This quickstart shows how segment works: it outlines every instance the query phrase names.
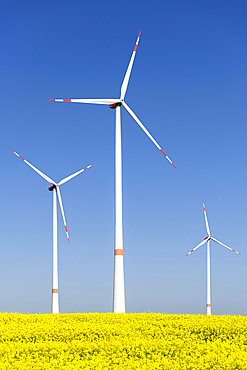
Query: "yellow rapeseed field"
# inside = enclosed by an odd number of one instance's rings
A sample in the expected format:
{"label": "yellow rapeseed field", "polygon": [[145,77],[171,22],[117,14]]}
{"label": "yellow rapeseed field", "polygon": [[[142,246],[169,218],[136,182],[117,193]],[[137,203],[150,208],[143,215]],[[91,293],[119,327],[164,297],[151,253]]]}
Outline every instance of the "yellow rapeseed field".
{"label": "yellow rapeseed field", "polygon": [[17,370],[34,369],[40,370],[51,369],[95,369],[99,370],[108,369],[175,369],[179,370],[188,369],[222,369],[226,370],[241,369],[247,369],[247,318],[243,316],[219,316],[158,314],[152,313],[124,314],[103,313],[73,314],[61,314],[57,315],[45,314],[36,314],[0,313],[0,332],[1,336],[0,353],[0,369],[13,369]]}

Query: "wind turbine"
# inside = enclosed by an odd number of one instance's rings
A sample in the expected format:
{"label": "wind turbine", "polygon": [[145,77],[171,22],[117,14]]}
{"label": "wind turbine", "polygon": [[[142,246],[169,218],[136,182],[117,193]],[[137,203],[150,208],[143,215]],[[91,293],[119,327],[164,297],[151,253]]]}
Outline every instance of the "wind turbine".
{"label": "wind turbine", "polygon": [[224,244],[211,236],[208,223],[204,202],[203,201],[203,206],[204,214],[205,218],[206,228],[208,235],[205,239],[185,256],[187,256],[200,247],[204,244],[207,243],[207,308],[206,313],[207,311],[207,315],[211,315],[211,285],[210,266],[210,239],[230,250],[234,252],[239,255],[240,255],[240,253]]}
{"label": "wind turbine", "polygon": [[52,290],[52,313],[59,313],[59,309],[58,286],[58,265],[57,242],[57,195],[59,202],[61,211],[64,225],[68,242],[70,242],[63,207],[62,201],[61,194],[59,187],[60,186],[81,173],[92,166],[92,164],[77,172],[63,179],[58,183],[57,183],[51,179],[31,164],[23,158],[17,153],[11,149],[10,149],[13,153],[21,159],[42,177],[52,185],[47,189],[53,192],[53,267]]}
{"label": "wind turbine", "polygon": [[107,105],[112,109],[116,109],[115,122],[115,243],[114,248],[115,252],[114,265],[114,281],[113,304],[113,313],[125,313],[125,302],[124,279],[123,252],[123,236],[122,213],[122,165],[121,132],[121,120],[120,109],[122,105],[130,115],[152,141],[155,145],[165,156],[170,163],[177,169],[171,160],[144,126],[134,113],[125,102],[124,100],[130,76],[136,53],[141,33],[140,31],[124,78],[121,88],[120,98],[104,99],[48,99],[48,101],[80,103],[102,104]]}

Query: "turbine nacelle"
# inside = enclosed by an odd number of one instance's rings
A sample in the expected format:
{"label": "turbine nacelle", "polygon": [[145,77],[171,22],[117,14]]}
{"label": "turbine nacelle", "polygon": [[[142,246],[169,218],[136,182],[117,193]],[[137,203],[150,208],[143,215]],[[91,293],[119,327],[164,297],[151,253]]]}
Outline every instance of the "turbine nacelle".
{"label": "turbine nacelle", "polygon": [[118,103],[111,104],[108,106],[112,109],[115,109],[123,104],[120,102],[116,102]]}
{"label": "turbine nacelle", "polygon": [[48,188],[49,191],[53,191],[56,187],[54,184]]}

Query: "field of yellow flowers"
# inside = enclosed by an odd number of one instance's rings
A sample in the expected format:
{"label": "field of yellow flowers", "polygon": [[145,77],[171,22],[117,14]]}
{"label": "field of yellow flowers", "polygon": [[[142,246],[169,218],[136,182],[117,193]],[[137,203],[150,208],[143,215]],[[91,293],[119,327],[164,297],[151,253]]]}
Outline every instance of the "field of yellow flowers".
{"label": "field of yellow flowers", "polygon": [[226,370],[241,369],[247,369],[247,316],[227,316],[181,315],[147,313],[133,314],[94,313],[82,314],[36,314],[0,313],[0,369],[13,369],[17,370],[34,369],[40,370],[53,369],[95,369],[99,370],[108,369],[175,369],[179,370],[188,369],[222,369]]}

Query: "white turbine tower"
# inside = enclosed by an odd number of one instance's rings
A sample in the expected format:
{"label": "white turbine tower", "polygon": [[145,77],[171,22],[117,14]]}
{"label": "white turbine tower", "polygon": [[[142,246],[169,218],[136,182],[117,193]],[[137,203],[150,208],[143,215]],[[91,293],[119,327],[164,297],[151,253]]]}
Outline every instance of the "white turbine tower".
{"label": "white turbine tower", "polygon": [[125,313],[125,300],[124,277],[123,252],[123,236],[122,213],[122,160],[121,137],[121,120],[120,109],[122,105],[125,109],[157,147],[165,156],[172,165],[177,169],[177,168],[148,131],[134,113],[124,101],[125,96],[136,52],[140,37],[141,32],[140,32],[135,45],[121,88],[120,98],[106,99],[48,99],[48,101],[82,103],[100,104],[109,105],[110,108],[116,110],[115,123],[115,244],[114,248],[115,252],[114,267],[114,282],[113,305],[113,313]]}
{"label": "white turbine tower", "polygon": [[208,223],[204,201],[203,203],[203,207],[205,219],[207,234],[209,235],[198,245],[185,256],[187,256],[204,244],[207,243],[207,306],[206,304],[207,310],[206,308],[207,315],[211,315],[211,285],[210,266],[210,239],[230,250],[240,255],[240,253],[224,244],[211,236]]}
{"label": "white turbine tower", "polygon": [[59,202],[61,211],[66,233],[68,241],[69,243],[69,236],[66,223],[65,216],[63,208],[62,200],[60,191],[59,186],[63,184],[92,166],[93,164],[88,166],[85,168],[65,178],[58,183],[57,183],[44,174],[27,161],[14,151],[10,149],[13,153],[21,159],[35,171],[47,181],[53,185],[48,188],[49,191],[53,191],[53,260],[52,295],[52,310],[51,310],[53,314],[59,313],[59,309],[58,286],[58,264],[57,241],[57,195]]}

